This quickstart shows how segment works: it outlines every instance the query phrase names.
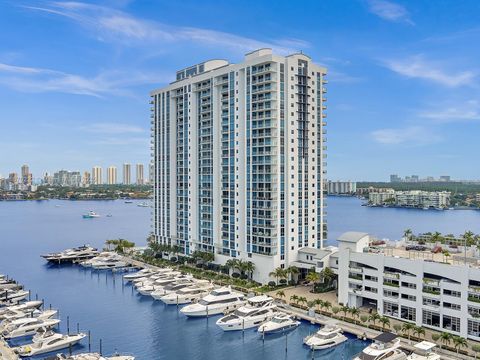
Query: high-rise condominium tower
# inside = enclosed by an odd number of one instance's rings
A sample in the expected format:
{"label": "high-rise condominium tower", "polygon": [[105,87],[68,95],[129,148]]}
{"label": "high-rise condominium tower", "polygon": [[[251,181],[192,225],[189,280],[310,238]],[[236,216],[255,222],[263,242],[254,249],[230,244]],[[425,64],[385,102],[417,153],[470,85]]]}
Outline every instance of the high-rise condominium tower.
{"label": "high-rise condominium tower", "polygon": [[107,168],[107,184],[112,185],[116,184],[117,182],[117,169],[115,166],[111,166]]}
{"label": "high-rise condominium tower", "polygon": [[29,170],[29,166],[25,164],[21,168],[21,172],[22,176],[21,180],[23,184],[27,185],[31,185],[32,183],[32,175]]}
{"label": "high-rise condominium tower", "polygon": [[90,172],[86,171],[84,171],[82,181],[82,185],[87,185],[91,184],[91,176]]}
{"label": "high-rise condominium tower", "polygon": [[214,253],[216,262],[224,263],[232,257],[252,261],[255,265],[254,277],[261,282],[268,281],[268,273],[277,267],[287,267],[297,259],[298,249],[304,247],[321,248],[325,237],[323,184],[326,164],[325,129],[325,83],[326,69],[315,64],[305,54],[293,54],[285,57],[274,55],[270,49],[260,49],[246,55],[243,64],[230,64],[224,60],[212,60],[178,71],[175,82],[164,88],[151,92],[154,200],[153,221],[153,232],[158,242],[179,246],[186,255],[198,250]]}
{"label": "high-rise condominium tower", "polygon": [[144,165],[142,164],[136,164],[136,181],[137,185],[143,185],[144,183]]}
{"label": "high-rise condominium tower", "polygon": [[92,184],[96,185],[100,185],[103,184],[102,179],[102,168],[99,166],[94,166],[92,169]]}
{"label": "high-rise condominium tower", "polygon": [[131,164],[127,163],[126,163],[124,164],[123,165],[123,184],[127,185],[131,184]]}

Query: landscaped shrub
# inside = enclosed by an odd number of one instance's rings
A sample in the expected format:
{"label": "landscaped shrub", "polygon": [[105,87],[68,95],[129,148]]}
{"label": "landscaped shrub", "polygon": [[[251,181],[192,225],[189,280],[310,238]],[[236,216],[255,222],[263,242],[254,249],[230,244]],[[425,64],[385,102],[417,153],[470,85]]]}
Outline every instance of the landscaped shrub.
{"label": "landscaped shrub", "polygon": [[277,284],[273,281],[269,281],[268,284],[269,287],[275,287],[276,285]]}
{"label": "landscaped shrub", "polygon": [[237,279],[241,276],[240,275],[239,273],[232,273],[232,275],[231,276],[236,279]]}
{"label": "landscaped shrub", "polygon": [[282,285],[286,285],[287,283],[287,279],[283,279],[283,278],[279,280],[279,283]]}

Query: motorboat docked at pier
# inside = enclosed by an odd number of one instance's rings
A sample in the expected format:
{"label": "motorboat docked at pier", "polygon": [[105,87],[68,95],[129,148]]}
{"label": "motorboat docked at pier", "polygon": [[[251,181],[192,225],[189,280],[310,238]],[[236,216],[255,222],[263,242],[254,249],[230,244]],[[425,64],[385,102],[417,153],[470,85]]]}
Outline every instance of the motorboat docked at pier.
{"label": "motorboat docked at pier", "polygon": [[324,349],[330,348],[340,344],[348,340],[346,336],[342,334],[342,329],[336,325],[332,324],[327,324],[315,333],[304,338],[303,343],[310,348],[315,350]]}
{"label": "motorboat docked at pier", "polygon": [[3,320],[0,320],[0,322],[3,321],[10,321],[23,318],[28,318],[49,319],[54,317],[58,314],[58,310],[49,310],[41,311],[37,309],[33,309],[35,310],[24,311],[20,310],[10,310],[3,315]]}
{"label": "motorboat docked at pier", "polygon": [[155,274],[156,272],[155,270],[147,268],[143,269],[131,274],[127,274],[123,276],[123,279],[128,282],[128,281],[132,281],[146,276]]}
{"label": "motorboat docked at pier", "polygon": [[41,328],[50,328],[55,326],[61,322],[57,319],[49,319],[27,318],[22,318],[20,319],[16,319],[10,322],[5,323],[0,326],[1,335],[6,339],[11,339],[19,337],[33,335]]}
{"label": "motorboat docked at pier", "polygon": [[196,284],[165,295],[159,296],[156,292],[152,293],[152,297],[156,299],[160,300],[166,304],[177,305],[190,303],[207,295],[214,287],[209,281],[208,284],[204,284],[197,282]]}
{"label": "motorboat docked at pier", "polygon": [[174,276],[163,279],[158,279],[151,283],[147,283],[137,287],[138,292],[143,295],[151,295],[153,292],[164,293],[164,289],[171,286],[184,284],[189,285],[193,285],[193,277],[190,275],[180,275],[176,277]]}
{"label": "motorboat docked at pier", "polygon": [[63,354],[59,354],[55,357],[48,360],[135,360],[135,356],[126,355],[122,355],[104,356],[98,353],[80,353],[82,354],[77,354],[68,356]]}
{"label": "motorboat docked at pier", "polygon": [[79,333],[74,335],[67,335],[55,333],[45,338],[40,342],[28,344],[29,345],[20,346],[14,349],[20,356],[33,356],[46,353],[55,351],[73,346],[87,336],[87,335],[83,333]]}
{"label": "motorboat docked at pier", "polygon": [[397,335],[387,332],[379,335],[373,339],[373,343],[364,349],[361,353],[357,354],[354,360],[406,360],[407,356],[400,348],[400,340]]}
{"label": "motorboat docked at pier", "polygon": [[125,261],[118,259],[114,258],[110,258],[105,260],[101,260],[97,262],[93,262],[92,264],[92,268],[96,270],[102,270],[115,269],[124,268],[128,266],[128,265]]}
{"label": "motorboat docked at pier", "polygon": [[24,303],[18,305],[14,305],[3,308],[0,309],[0,320],[3,320],[7,314],[8,314],[12,311],[20,311],[29,313],[30,312],[40,308],[44,302],[40,301],[36,300],[37,301],[28,301]]}
{"label": "motorboat docked at pier", "polygon": [[277,307],[274,303],[274,299],[266,295],[262,295],[258,296],[255,296],[248,299],[246,305],[240,307],[230,314],[228,314],[217,320],[216,324],[224,331],[243,330],[259,326],[264,322],[270,320],[274,315],[274,309]]}
{"label": "motorboat docked at pier", "polygon": [[260,325],[257,332],[267,335],[268,334],[272,334],[285,332],[296,328],[300,325],[300,321],[295,320],[293,317],[285,313],[280,313],[280,312],[275,315],[268,321]]}
{"label": "motorboat docked at pier", "polygon": [[9,289],[1,291],[0,292],[0,304],[6,305],[7,304],[14,304],[19,302],[27,298],[29,294],[29,292],[24,290],[18,290]]}
{"label": "motorboat docked at pier", "polygon": [[189,317],[202,317],[219,314],[223,313],[227,311],[232,311],[245,304],[244,294],[232,291],[230,287],[223,287],[212,291],[196,303],[188,305],[182,308],[180,312]]}
{"label": "motorboat docked at pier", "polygon": [[442,359],[440,355],[433,352],[433,350],[436,346],[436,344],[427,341],[423,341],[414,345],[415,350],[412,354],[408,355],[407,359],[410,360],[438,360]]}
{"label": "motorboat docked at pier", "polygon": [[63,262],[70,262],[82,260],[90,259],[98,255],[99,253],[97,249],[92,247],[88,245],[85,245],[77,248],[67,249],[61,252],[42,255],[41,256],[45,259],[50,262],[62,263]]}

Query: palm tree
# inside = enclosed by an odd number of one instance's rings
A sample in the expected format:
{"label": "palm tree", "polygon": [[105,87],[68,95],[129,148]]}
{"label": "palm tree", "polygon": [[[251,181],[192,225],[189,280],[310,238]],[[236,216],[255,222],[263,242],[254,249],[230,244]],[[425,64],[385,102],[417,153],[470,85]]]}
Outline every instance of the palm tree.
{"label": "palm tree", "polygon": [[296,303],[297,305],[299,298],[295,293],[294,295],[290,296],[290,300]]}
{"label": "palm tree", "polygon": [[298,300],[299,303],[306,304],[308,302],[306,298],[307,297],[299,297]]}
{"label": "palm tree", "polygon": [[466,231],[462,236],[462,237],[465,241],[465,245],[468,246],[470,246],[474,244],[475,243],[474,238],[474,233],[470,231]]}
{"label": "palm tree", "polygon": [[315,300],[311,300],[313,301],[307,301],[307,307],[310,309],[314,308],[316,304]]}
{"label": "palm tree", "polygon": [[295,266],[290,266],[286,269],[286,273],[290,276],[290,280],[293,280],[293,277],[298,275],[300,272],[300,270]]}
{"label": "palm tree", "polygon": [[369,321],[372,321],[374,326],[375,326],[376,321],[379,321],[381,317],[377,312],[373,312],[369,317]]}
{"label": "palm tree", "polygon": [[246,263],[245,261],[244,270],[247,274],[248,273],[249,278],[252,279],[253,275],[254,270],[255,272],[255,268],[256,268],[254,263],[250,261],[247,261]]}
{"label": "palm tree", "polygon": [[332,281],[335,277],[335,274],[331,268],[327,267],[325,267],[321,272],[320,274],[322,281],[328,285],[330,285]]}
{"label": "palm tree", "polygon": [[348,314],[350,310],[350,308],[346,305],[342,305],[340,309],[340,311],[344,313],[344,320],[345,320],[347,312]]}
{"label": "palm tree", "polygon": [[335,315],[337,315],[340,310],[340,308],[336,306],[333,306],[332,309],[332,313]]}
{"label": "palm tree", "polygon": [[466,339],[462,337],[458,336],[454,336],[456,337],[453,337],[454,346],[457,351],[457,355],[459,352],[460,348],[464,347],[468,347],[468,344]]}
{"label": "palm tree", "polygon": [[440,338],[440,334],[436,333],[432,333],[431,336],[432,339],[436,344],[437,342]]}
{"label": "palm tree", "polygon": [[448,250],[443,250],[442,253],[444,255],[445,261],[446,262],[448,261],[448,257],[451,256]]}
{"label": "palm tree", "polygon": [[276,296],[282,299],[286,297],[284,296],[286,296],[284,291],[282,290],[280,290],[276,292]]}
{"label": "palm tree", "polygon": [[395,323],[393,326],[394,329],[397,334],[399,333],[402,327],[402,325],[398,323]]}
{"label": "palm tree", "polygon": [[366,324],[364,323],[368,322],[368,316],[366,315],[361,315],[360,318],[360,322],[361,320],[362,324]]}
{"label": "palm tree", "polygon": [[312,293],[316,282],[318,282],[320,279],[320,275],[316,272],[312,271],[307,274],[305,280],[311,283],[312,283]]}
{"label": "palm tree", "polygon": [[283,269],[279,267],[273,271],[269,273],[269,276],[277,278],[276,279],[276,283],[278,286],[279,279],[282,278],[286,278],[286,271]]}
{"label": "palm tree", "polygon": [[423,327],[419,326],[415,326],[413,330],[413,335],[418,335],[419,339],[422,334],[425,338],[425,329]]}
{"label": "palm tree", "polygon": [[237,268],[238,264],[238,260],[236,259],[230,259],[226,261],[225,265],[228,269],[233,271]]}
{"label": "palm tree", "polygon": [[452,334],[446,332],[442,332],[440,335],[440,339],[442,343],[443,344],[447,345],[448,343],[449,345],[453,337]]}
{"label": "palm tree", "polygon": [[404,323],[402,327],[402,331],[407,334],[409,341],[410,339],[410,333],[415,327],[416,326],[410,323]]}
{"label": "palm tree", "polygon": [[404,236],[407,240],[411,240],[412,235],[412,231],[411,229],[408,229],[404,230]]}
{"label": "palm tree", "polygon": [[332,308],[332,303],[327,300],[326,299],[323,303],[323,307],[326,309],[327,313],[329,309]]}
{"label": "palm tree", "polygon": [[315,301],[315,305],[316,305],[321,309],[325,308],[324,307],[324,301],[321,299],[318,298],[313,301]]}
{"label": "palm tree", "polygon": [[353,319],[354,319],[354,320],[355,325],[357,323],[355,319],[359,317],[360,316],[360,312],[357,308],[353,307],[349,309],[349,311]]}
{"label": "palm tree", "polygon": [[438,232],[434,232],[431,236],[431,240],[436,243],[437,242],[438,242],[442,243],[443,237],[442,237],[440,232],[436,231]]}
{"label": "palm tree", "polygon": [[385,316],[381,316],[379,320],[379,321],[382,325],[382,331],[384,331],[386,326],[389,327],[390,327],[390,322],[389,318]]}

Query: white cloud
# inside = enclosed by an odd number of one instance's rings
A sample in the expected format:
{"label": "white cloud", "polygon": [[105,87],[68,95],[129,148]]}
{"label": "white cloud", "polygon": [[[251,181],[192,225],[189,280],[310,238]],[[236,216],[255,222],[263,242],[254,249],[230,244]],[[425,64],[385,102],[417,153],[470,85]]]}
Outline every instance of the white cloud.
{"label": "white cloud", "polygon": [[420,54],[409,58],[401,59],[388,60],[384,62],[385,66],[391,70],[401,75],[411,78],[417,78],[432,81],[448,87],[458,87],[472,84],[477,76],[477,74],[471,71],[464,71],[458,72],[442,69],[440,65],[437,62],[425,60]]}
{"label": "white cloud", "polygon": [[374,14],[385,20],[396,22],[405,22],[411,24],[413,24],[409,17],[409,14],[406,8],[402,6],[391,1],[381,0],[368,0],[367,3],[368,3],[369,11]]}
{"label": "white cloud", "polygon": [[420,126],[409,126],[411,127],[399,128],[392,128],[380,129],[372,132],[371,134],[374,140],[375,141],[381,144],[390,145],[412,145],[414,146],[432,144],[442,140],[441,136],[433,132],[433,130]]}
{"label": "white cloud", "polygon": [[107,94],[126,96],[132,95],[128,88],[138,85],[145,84],[157,84],[165,81],[169,78],[156,74],[147,74],[135,71],[131,72],[111,71],[106,71],[92,77],[87,77],[83,76],[50,69],[20,66],[0,63],[0,83],[15,90],[23,92],[57,92],[101,97]]}
{"label": "white cloud", "polygon": [[440,123],[463,122],[473,121],[480,120],[480,102],[477,100],[470,100],[460,106],[453,106],[440,109],[432,109],[418,113],[420,117],[431,119],[435,122]]}
{"label": "white cloud", "polygon": [[125,12],[107,7],[77,2],[52,2],[45,6],[23,6],[28,9],[66,17],[76,22],[90,31],[94,31],[99,39],[121,43],[125,45],[145,45],[150,46],[154,43],[157,47],[162,43],[174,44],[180,41],[186,41],[208,45],[225,47],[231,50],[243,52],[265,47],[270,47],[283,54],[297,51],[297,49],[309,46],[307,42],[297,39],[279,39],[263,41],[236,35],[231,33],[200,28],[171,26],[158,22],[146,20],[132,16]]}

